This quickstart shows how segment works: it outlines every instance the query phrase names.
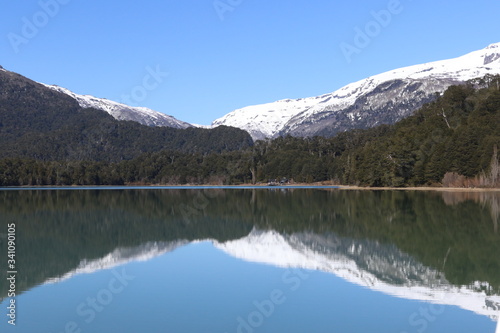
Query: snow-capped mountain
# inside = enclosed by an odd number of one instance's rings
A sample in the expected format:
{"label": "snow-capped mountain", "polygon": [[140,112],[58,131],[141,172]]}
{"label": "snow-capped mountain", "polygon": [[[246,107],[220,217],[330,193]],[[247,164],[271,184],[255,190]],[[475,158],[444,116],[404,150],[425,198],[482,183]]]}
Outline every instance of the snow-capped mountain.
{"label": "snow-capped mountain", "polygon": [[500,74],[500,43],[497,43],[457,58],[396,69],[352,83],[329,94],[313,97],[294,100],[285,100],[238,109],[216,120],[211,124],[237,127],[248,131],[254,139],[273,138],[281,135],[306,136],[321,135],[330,136],[341,131],[356,128],[365,128],[384,123],[393,123],[412,114],[415,110],[436,97],[436,93],[442,93],[451,85],[463,83],[469,80],[491,74]]}
{"label": "snow-capped mountain", "polygon": [[65,88],[60,87],[56,85],[49,85],[41,83],[45,86],[51,89],[68,95],[77,100],[80,106],[84,108],[93,108],[105,111],[118,120],[128,120],[137,122],[149,126],[160,126],[178,128],[183,128],[194,127],[190,124],[179,120],[169,115],[143,107],[134,107],[113,101],[88,95],[79,95]]}

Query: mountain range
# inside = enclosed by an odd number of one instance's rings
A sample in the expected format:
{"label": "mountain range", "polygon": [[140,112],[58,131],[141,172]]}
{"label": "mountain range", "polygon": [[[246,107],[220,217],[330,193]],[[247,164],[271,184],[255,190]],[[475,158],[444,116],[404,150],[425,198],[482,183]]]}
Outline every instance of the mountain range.
{"label": "mountain range", "polygon": [[195,125],[177,119],[169,115],[143,107],[136,107],[102,98],[74,93],[67,89],[54,85],[44,85],[49,88],[72,97],[83,108],[93,108],[105,111],[118,120],[130,120],[149,126],[157,126],[177,128],[202,127],[209,128],[223,125],[239,128],[248,132],[254,140],[290,135],[299,137],[316,136],[316,135],[330,137],[338,133],[352,129],[369,128],[381,124],[392,124],[410,115],[424,104],[430,102],[452,85],[462,84],[470,80],[488,75],[500,74],[500,43],[494,43],[483,49],[452,59],[433,62],[396,69],[349,84],[331,93],[313,97],[294,99],[288,99],[237,109],[214,121],[208,126]]}

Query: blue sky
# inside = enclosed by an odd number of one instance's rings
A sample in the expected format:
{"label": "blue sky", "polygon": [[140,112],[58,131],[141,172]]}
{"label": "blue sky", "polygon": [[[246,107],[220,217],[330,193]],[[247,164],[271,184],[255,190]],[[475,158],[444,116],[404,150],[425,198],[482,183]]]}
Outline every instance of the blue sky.
{"label": "blue sky", "polygon": [[141,1],[25,0],[4,2],[0,14],[0,66],[44,83],[60,85],[80,94],[87,94],[119,101],[129,100],[133,105],[149,107],[192,123],[205,124],[237,108],[289,98],[309,97],[331,92],[351,82],[395,68],[410,65],[455,57],[500,41],[500,0],[457,1],[411,0],[332,1],[274,0],[152,0]]}

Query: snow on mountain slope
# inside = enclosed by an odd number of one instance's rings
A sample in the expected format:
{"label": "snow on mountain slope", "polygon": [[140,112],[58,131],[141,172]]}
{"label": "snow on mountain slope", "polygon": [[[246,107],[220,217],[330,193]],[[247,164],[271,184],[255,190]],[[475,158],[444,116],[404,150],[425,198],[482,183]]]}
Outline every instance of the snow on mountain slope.
{"label": "snow on mountain slope", "polygon": [[105,99],[87,95],[81,95],[74,93],[67,89],[54,85],[41,84],[51,89],[68,95],[77,100],[80,106],[84,108],[93,108],[105,111],[118,120],[128,120],[137,122],[149,126],[160,126],[178,128],[183,128],[192,127],[191,124],[181,121],[171,116],[143,107],[134,107]]}
{"label": "snow on mountain slope", "polygon": [[281,135],[290,134],[296,136],[324,135],[328,136],[347,129],[371,127],[383,123],[393,123],[409,115],[419,107],[435,98],[435,93],[441,93],[451,85],[460,83],[489,74],[500,74],[500,43],[495,43],[484,49],[456,58],[396,69],[349,84],[329,94],[296,100],[285,100],[238,109],[214,121],[212,125],[224,125],[238,127],[248,131],[254,139],[271,138]]}
{"label": "snow on mountain slope", "polygon": [[285,268],[297,268],[315,270],[331,273],[355,284],[390,295],[403,298],[441,304],[454,305],[497,320],[500,307],[500,296],[487,296],[484,292],[484,288],[488,288],[488,283],[478,282],[470,286],[458,286],[450,284],[439,271],[423,265],[394,246],[386,245],[367,240],[363,241],[329,235],[318,235],[306,233],[283,235],[275,231],[265,231],[253,230],[249,235],[241,239],[222,243],[214,242],[214,246],[237,258],[252,262],[263,263]]}
{"label": "snow on mountain slope", "polygon": [[213,126],[224,125],[236,127],[246,130],[252,137],[255,140],[263,139],[267,137],[272,137],[281,130],[282,126],[290,120],[294,116],[309,109],[315,105],[322,103],[329,99],[329,95],[293,100],[288,99],[266,104],[251,106],[236,110],[216,120],[212,124]]}

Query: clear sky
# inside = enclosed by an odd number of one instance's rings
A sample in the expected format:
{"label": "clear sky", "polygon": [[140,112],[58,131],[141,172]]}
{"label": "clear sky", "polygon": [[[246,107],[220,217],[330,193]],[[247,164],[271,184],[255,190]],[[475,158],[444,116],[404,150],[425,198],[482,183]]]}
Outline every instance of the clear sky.
{"label": "clear sky", "polygon": [[87,94],[118,101],[128,100],[132,105],[149,107],[192,123],[207,124],[237,108],[289,98],[309,97],[331,92],[351,82],[395,68],[459,56],[500,41],[500,0],[464,0],[307,0],[134,0],[24,0],[20,1],[4,1],[0,13],[0,66],[40,82],[59,85],[81,94]]}

